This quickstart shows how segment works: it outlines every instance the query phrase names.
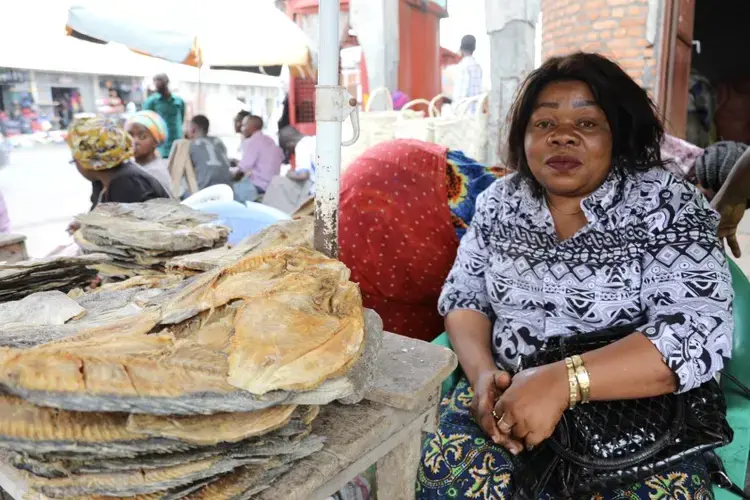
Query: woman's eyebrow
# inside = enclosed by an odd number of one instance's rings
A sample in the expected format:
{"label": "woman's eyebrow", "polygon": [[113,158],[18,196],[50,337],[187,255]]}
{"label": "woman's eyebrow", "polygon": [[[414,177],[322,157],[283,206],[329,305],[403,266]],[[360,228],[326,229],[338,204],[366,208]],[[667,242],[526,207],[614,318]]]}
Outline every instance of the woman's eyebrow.
{"label": "woman's eyebrow", "polygon": [[559,109],[560,105],[556,102],[541,102],[537,104],[536,109],[544,107],[548,108]]}
{"label": "woman's eyebrow", "polygon": [[599,105],[596,101],[588,100],[579,100],[573,102],[573,108],[577,108],[594,106],[595,107]]}

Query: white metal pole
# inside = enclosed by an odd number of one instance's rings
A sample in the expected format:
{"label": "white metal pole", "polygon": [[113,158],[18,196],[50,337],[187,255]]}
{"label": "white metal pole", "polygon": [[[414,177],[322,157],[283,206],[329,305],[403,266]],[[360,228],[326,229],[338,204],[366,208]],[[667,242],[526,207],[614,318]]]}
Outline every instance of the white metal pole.
{"label": "white metal pole", "polygon": [[[317,154],[315,200],[315,228],[314,243],[315,249],[333,258],[338,258],[338,232],[342,126],[341,119],[331,120],[332,110],[320,109],[326,107],[340,105],[332,100],[320,99],[319,91],[316,103],[317,111]],[[319,38],[318,83],[319,87],[339,87],[339,28],[340,0],[320,0],[319,11]]]}

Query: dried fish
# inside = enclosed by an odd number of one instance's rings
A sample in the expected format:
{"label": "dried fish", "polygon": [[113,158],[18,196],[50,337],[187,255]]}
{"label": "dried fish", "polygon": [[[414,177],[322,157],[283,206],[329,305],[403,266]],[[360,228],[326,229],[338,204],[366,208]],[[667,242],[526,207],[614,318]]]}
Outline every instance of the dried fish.
{"label": "dried fish", "polygon": [[262,459],[255,457],[219,456],[173,466],[155,469],[96,474],[75,475],[59,478],[44,478],[29,476],[29,485],[35,490],[53,498],[68,498],[72,496],[93,495],[121,496],[146,494],[190,484],[200,480],[223,474],[247,464],[259,464],[267,468],[274,468],[305,457],[323,448],[324,439],[316,436],[310,436],[301,440],[290,453]]}
{"label": "dried fish", "polygon": [[20,452],[36,453],[59,452],[95,453],[102,456],[127,456],[142,453],[167,453],[188,450],[196,446],[171,439],[155,438],[126,430],[128,414],[116,413],[90,413],[61,411],[35,406],[18,398],[10,396],[0,396],[0,447]]}
{"label": "dried fish", "polygon": [[313,249],[313,232],[314,222],[311,216],[298,219],[278,222],[243,240],[233,247],[224,247],[197,253],[175,257],[168,262],[166,267],[168,271],[184,273],[188,271],[196,271],[203,272],[231,265],[248,256],[282,248],[295,248],[299,247]]}
{"label": "dried fish", "polygon": [[267,468],[255,465],[243,466],[213,482],[198,489],[184,498],[191,500],[246,500],[270,487],[276,479],[291,469],[291,463],[277,467]]}
{"label": "dried fish", "polygon": [[227,240],[229,229],[215,223],[216,216],[198,211],[170,200],[152,200],[144,203],[124,204],[100,204],[92,212],[75,217],[82,227],[74,236],[77,243],[87,253],[105,253],[112,257],[111,261],[97,267],[99,272],[107,276],[130,277],[147,274],[159,275],[163,273],[164,263],[176,256],[222,246]]}
{"label": "dried fish", "polygon": [[47,325],[61,325],[72,319],[83,316],[87,311],[61,291],[48,291],[30,295],[21,300],[0,304],[0,324],[3,328],[13,325],[32,325],[36,326]]}
{"label": "dried fish", "polygon": [[[60,429],[54,428],[41,418],[20,424],[26,430],[6,433],[0,441],[0,446],[10,450],[13,461],[22,465],[25,470],[33,469],[43,471],[35,474],[45,477],[61,477],[78,473],[131,470],[139,468],[154,468],[177,464],[223,454],[239,457],[262,456],[292,452],[296,443],[311,432],[311,423],[305,423],[304,412],[296,411],[292,419],[283,427],[263,435],[258,435],[236,443],[220,442],[210,446],[201,446],[191,443],[134,432],[123,433],[121,414],[105,414],[90,431],[119,438],[101,441],[99,449],[88,445],[94,442],[85,436],[85,426],[93,420],[87,416],[77,427],[67,424],[72,419],[77,418],[76,413],[40,408],[38,412],[47,412],[48,420],[60,423]],[[33,445],[37,435],[53,432],[38,448]],[[66,418],[55,417],[59,413],[66,413]]]}
{"label": "dried fish", "polygon": [[131,414],[127,423],[128,429],[139,434],[180,440],[202,446],[215,444],[219,442],[236,442],[271,432],[288,424],[296,408],[294,405],[283,405],[254,412],[236,413],[221,413],[208,416],[160,416]]}
{"label": "dried fish", "polygon": [[221,338],[226,332],[210,323],[187,339],[177,339],[172,334],[149,335],[145,343],[126,335],[87,335],[24,350],[0,348],[0,385],[10,392],[39,405],[82,411],[114,411],[160,415],[187,415],[253,411],[283,404],[325,404],[341,398],[351,398],[354,403],[361,398],[373,378],[374,366],[382,336],[382,323],[373,311],[365,311],[366,338],[364,352],[345,375],[329,379],[316,388],[302,392],[272,391],[260,397],[227,384],[228,365],[214,349],[220,349],[227,342]]}
{"label": "dried fish", "polygon": [[0,302],[19,300],[36,292],[56,290],[67,291],[77,287],[85,286],[97,273],[90,267],[96,264],[108,261],[109,257],[102,254],[94,254],[80,257],[53,257],[45,259],[23,261],[11,264],[0,264]]}

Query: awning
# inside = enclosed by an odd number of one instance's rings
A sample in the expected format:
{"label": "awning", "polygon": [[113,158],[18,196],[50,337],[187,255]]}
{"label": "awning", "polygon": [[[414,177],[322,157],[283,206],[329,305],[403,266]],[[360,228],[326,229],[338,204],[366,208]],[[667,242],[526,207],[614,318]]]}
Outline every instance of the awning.
{"label": "awning", "polygon": [[275,74],[282,65],[305,65],[309,63],[311,43],[298,26],[271,3],[256,0],[239,2],[224,0],[179,5],[172,2],[157,2],[142,0],[135,0],[128,3],[126,8],[110,2],[90,1],[73,6],[68,10],[67,30],[69,35],[88,41],[99,42],[117,42],[139,53],[191,66],[209,66],[213,68],[240,69]]}

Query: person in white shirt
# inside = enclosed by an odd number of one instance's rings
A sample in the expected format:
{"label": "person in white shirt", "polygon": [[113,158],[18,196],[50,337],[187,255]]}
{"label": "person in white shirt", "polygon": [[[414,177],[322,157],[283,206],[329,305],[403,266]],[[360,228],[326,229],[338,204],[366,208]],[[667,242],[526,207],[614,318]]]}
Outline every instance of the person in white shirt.
{"label": "person in white shirt", "polygon": [[274,177],[269,186],[263,199],[263,204],[273,207],[290,214],[294,212],[315,194],[316,168],[315,164],[316,156],[316,137],[305,135],[292,126],[286,126],[279,133],[279,146],[288,153],[294,155],[295,161],[295,167],[284,174]]}
{"label": "person in white shirt", "polygon": [[306,136],[292,126],[287,126],[279,132],[279,142],[282,149],[294,154],[295,160],[295,168],[287,173],[287,177],[298,182],[303,183],[310,180],[310,194],[313,195],[315,191],[316,169],[315,163],[316,157],[316,136]]}
{"label": "person in white shirt", "polygon": [[471,35],[467,35],[462,38],[460,51],[463,57],[456,67],[456,77],[454,85],[453,98],[453,106],[456,106],[460,101],[482,94],[483,86],[482,68],[473,56],[476,46],[476,38]]}

